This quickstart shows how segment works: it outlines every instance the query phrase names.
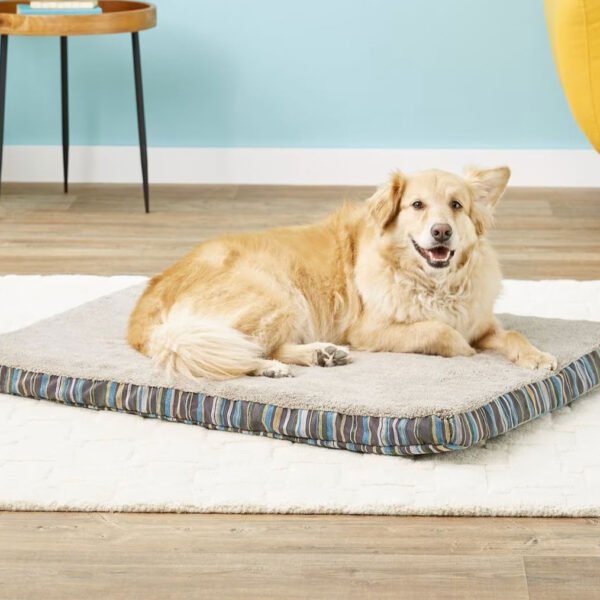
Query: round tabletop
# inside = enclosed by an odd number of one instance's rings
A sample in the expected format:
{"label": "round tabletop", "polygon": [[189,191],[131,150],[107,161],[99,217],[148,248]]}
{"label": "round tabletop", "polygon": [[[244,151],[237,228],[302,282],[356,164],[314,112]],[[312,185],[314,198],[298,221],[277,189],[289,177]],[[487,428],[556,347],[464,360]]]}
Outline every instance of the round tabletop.
{"label": "round tabletop", "polygon": [[154,27],[157,21],[156,10],[155,6],[146,2],[102,0],[98,3],[102,9],[102,13],[93,15],[17,15],[17,4],[25,4],[29,2],[0,2],[0,35],[50,36],[92,35],[136,32]]}

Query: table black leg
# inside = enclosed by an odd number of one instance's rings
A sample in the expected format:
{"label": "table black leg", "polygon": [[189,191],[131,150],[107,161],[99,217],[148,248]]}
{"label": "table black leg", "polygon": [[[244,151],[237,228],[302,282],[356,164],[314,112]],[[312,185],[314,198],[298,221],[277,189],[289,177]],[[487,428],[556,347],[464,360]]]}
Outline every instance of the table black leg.
{"label": "table black leg", "polygon": [[63,161],[63,175],[64,193],[68,193],[69,156],[69,105],[68,82],[68,46],[67,42],[68,38],[65,36],[60,37],[61,57],[61,90],[62,112],[62,139]]}
{"label": "table black leg", "polygon": [[4,135],[5,109],[6,87],[7,60],[8,42],[8,35],[1,35],[0,40],[0,187],[1,185],[1,178],[3,157]]}
{"label": "table black leg", "polygon": [[133,56],[137,107],[139,140],[142,172],[145,212],[149,214],[149,195],[148,172],[147,146],[144,105],[140,51],[139,36],[137,31],[132,34]]}

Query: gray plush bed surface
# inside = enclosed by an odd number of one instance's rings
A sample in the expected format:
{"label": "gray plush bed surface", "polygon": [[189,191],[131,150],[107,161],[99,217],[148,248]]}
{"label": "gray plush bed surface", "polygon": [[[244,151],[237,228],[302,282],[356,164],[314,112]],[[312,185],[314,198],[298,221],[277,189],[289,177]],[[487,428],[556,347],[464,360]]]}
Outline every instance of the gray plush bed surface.
{"label": "gray plush bed surface", "polygon": [[[510,391],[547,378],[551,374],[544,370],[531,371],[517,367],[495,353],[485,352],[472,357],[445,358],[412,354],[372,353],[354,352],[352,364],[335,368],[293,367],[295,377],[280,379],[247,377],[221,382],[205,380],[193,381],[181,378],[172,380],[153,368],[152,361],[129,347],[125,339],[127,319],[144,286],[134,286],[37,323],[29,327],[0,336],[0,365],[45,374],[177,389],[235,400],[243,400],[289,408],[334,411],[341,414],[408,418],[435,415],[447,417],[476,409]],[[600,323],[501,315],[503,326],[523,332],[538,348],[556,355],[560,368],[600,347]]]}

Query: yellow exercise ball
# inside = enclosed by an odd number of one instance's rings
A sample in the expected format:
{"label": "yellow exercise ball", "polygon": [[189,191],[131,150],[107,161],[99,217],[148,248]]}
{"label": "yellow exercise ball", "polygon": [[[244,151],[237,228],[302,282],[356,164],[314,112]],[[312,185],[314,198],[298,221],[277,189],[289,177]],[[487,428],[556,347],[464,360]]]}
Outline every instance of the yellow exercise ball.
{"label": "yellow exercise ball", "polygon": [[576,121],[596,150],[600,152],[600,0],[545,0],[545,9],[547,25],[559,76],[572,112]]}

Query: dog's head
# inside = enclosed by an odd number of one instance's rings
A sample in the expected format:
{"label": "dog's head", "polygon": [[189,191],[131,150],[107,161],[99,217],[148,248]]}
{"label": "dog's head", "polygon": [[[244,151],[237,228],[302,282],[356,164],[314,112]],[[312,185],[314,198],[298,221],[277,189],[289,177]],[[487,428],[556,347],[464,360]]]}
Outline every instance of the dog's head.
{"label": "dog's head", "polygon": [[446,172],[434,170],[419,172],[407,177],[399,172],[393,173],[388,184],[380,188],[367,202],[370,218],[381,235],[396,249],[409,257],[430,274],[439,273],[464,263],[477,241],[492,223],[495,206],[505,190],[510,176],[510,171],[506,166],[489,170],[471,169],[462,177]]}

